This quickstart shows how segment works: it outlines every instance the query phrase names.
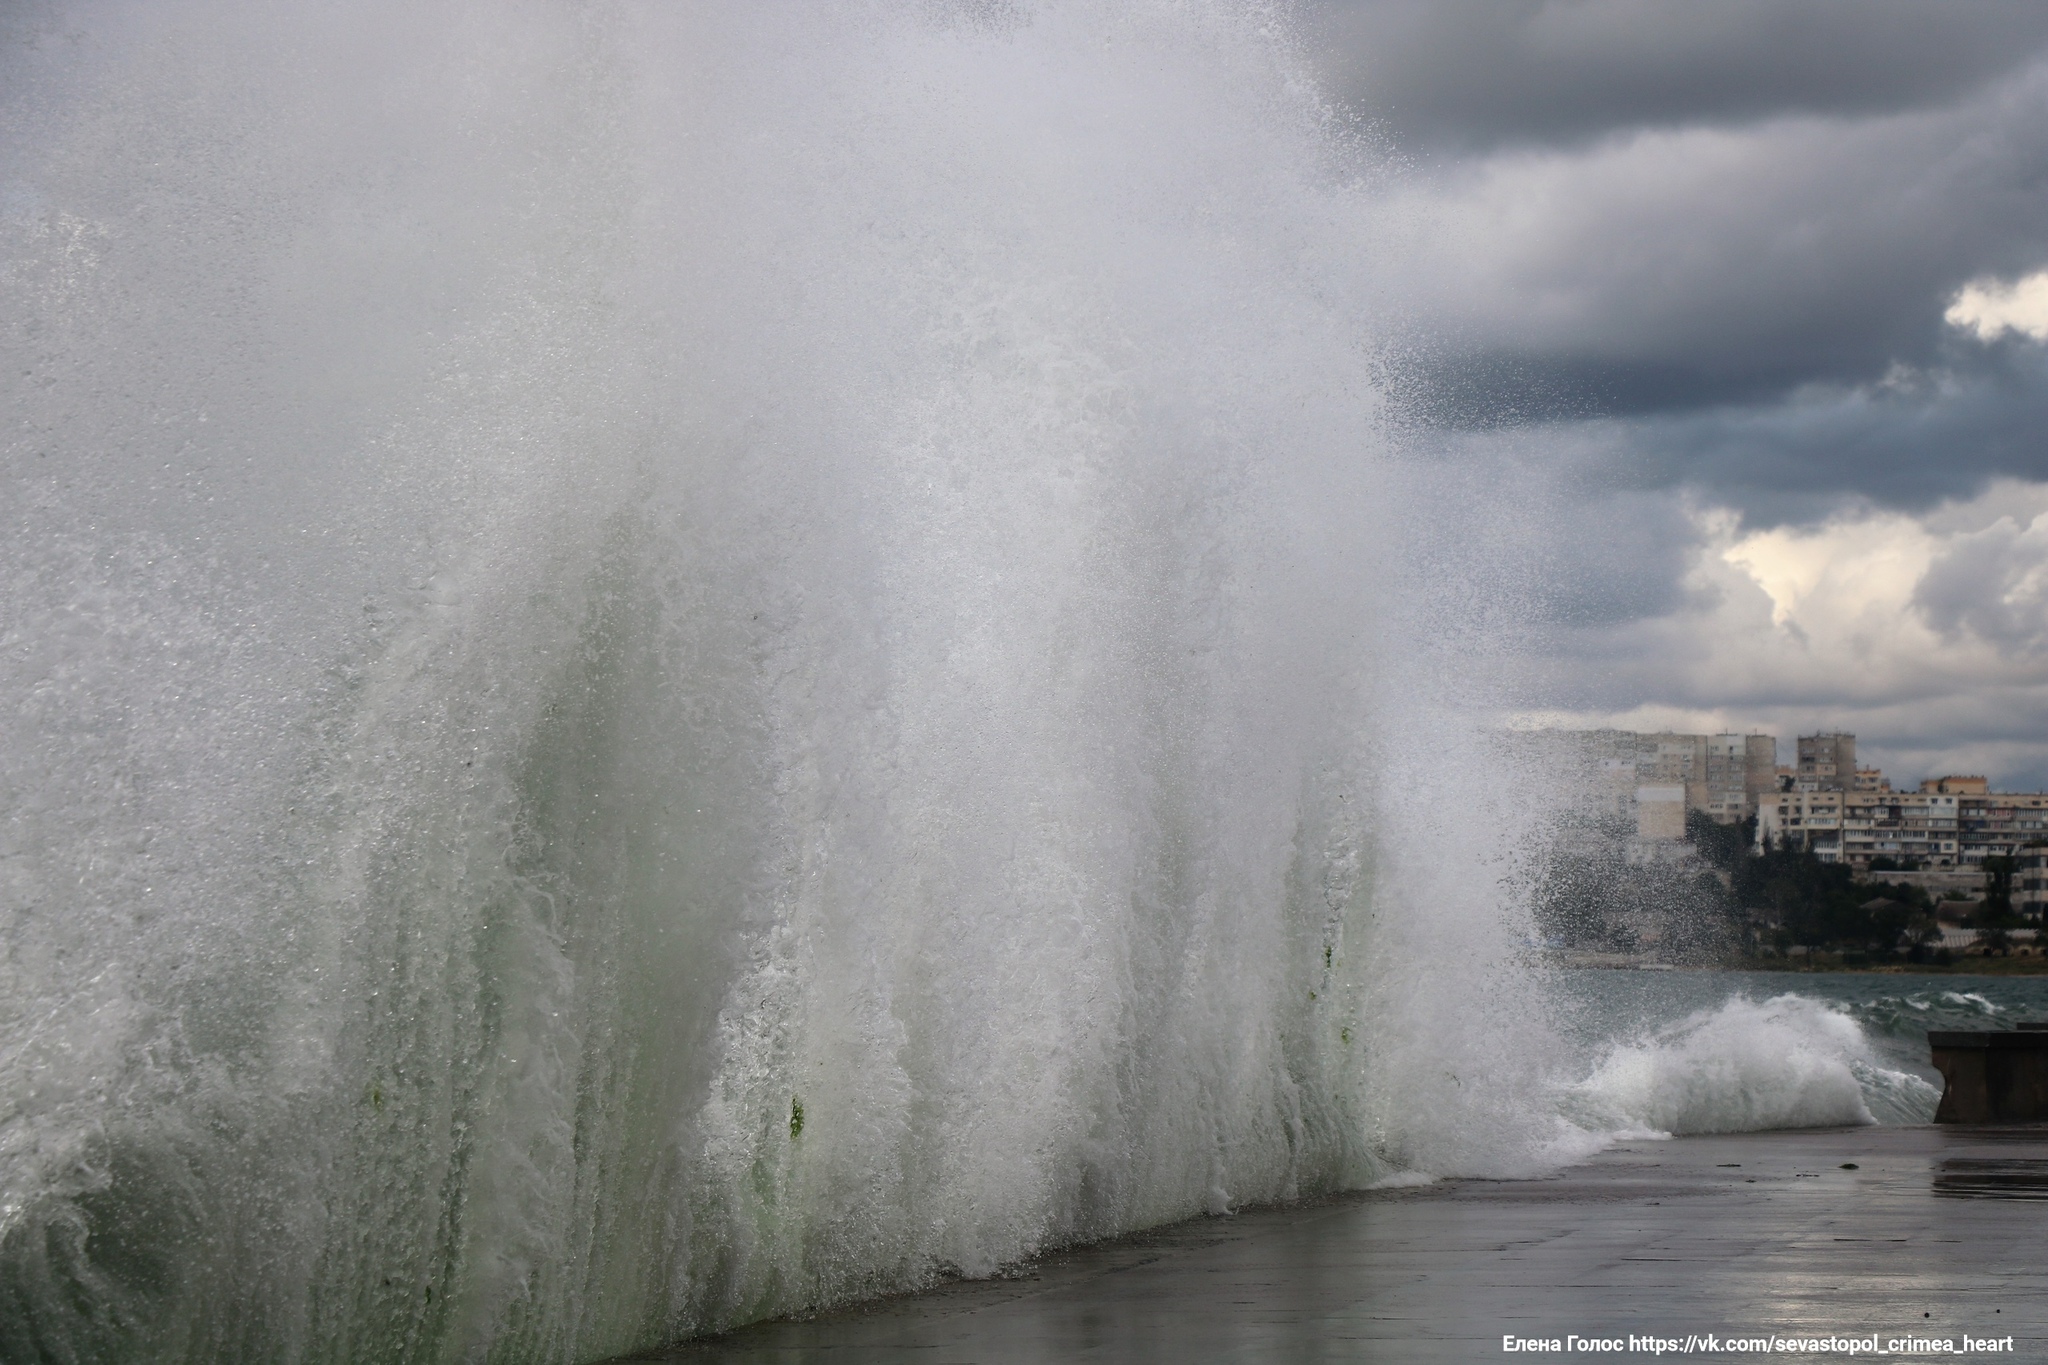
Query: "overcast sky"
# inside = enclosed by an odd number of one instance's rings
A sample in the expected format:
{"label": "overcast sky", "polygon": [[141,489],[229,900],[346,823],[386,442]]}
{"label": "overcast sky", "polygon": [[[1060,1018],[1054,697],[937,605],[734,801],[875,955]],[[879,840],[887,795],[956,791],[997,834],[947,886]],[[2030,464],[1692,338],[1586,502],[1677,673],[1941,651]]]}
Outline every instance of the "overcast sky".
{"label": "overcast sky", "polygon": [[1896,781],[1962,770],[2034,789],[2048,786],[2048,3],[2010,0],[1323,0],[1316,43],[1333,93],[1396,149],[1385,244],[1399,261],[1396,312],[1409,321],[1397,382],[1421,452],[1486,468],[1530,488],[1541,531],[1516,542],[1549,624],[1537,648],[1527,717],[1577,724],[1757,728],[1780,735],[1847,728]]}

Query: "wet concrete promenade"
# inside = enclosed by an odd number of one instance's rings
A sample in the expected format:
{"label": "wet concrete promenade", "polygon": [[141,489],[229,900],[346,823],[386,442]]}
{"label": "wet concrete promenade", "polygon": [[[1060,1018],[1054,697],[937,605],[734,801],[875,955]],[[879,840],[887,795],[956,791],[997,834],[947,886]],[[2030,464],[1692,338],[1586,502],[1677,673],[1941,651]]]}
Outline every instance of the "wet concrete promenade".
{"label": "wet concrete promenade", "polygon": [[[2048,1361],[2048,1130],[1919,1127],[1809,1131],[1632,1143],[1550,1179],[1527,1182],[1462,1181],[1196,1222],[1046,1258],[1008,1279],[954,1285],[802,1321],[770,1323],[633,1359],[688,1365],[873,1365],[897,1361],[1023,1365],[1040,1362],[1457,1361],[1547,1359],[1652,1360],[1653,1353],[1625,1349],[1628,1337],[1876,1337],[1879,1349],[1904,1336],[1951,1342],[2013,1338],[2004,1351],[1969,1351],[1967,1359]],[[1622,1339],[1622,1351],[1507,1354],[1502,1336],[1558,1340],[1569,1337]],[[1712,1353],[1712,1358],[1790,1360],[1843,1358],[1798,1349]]]}

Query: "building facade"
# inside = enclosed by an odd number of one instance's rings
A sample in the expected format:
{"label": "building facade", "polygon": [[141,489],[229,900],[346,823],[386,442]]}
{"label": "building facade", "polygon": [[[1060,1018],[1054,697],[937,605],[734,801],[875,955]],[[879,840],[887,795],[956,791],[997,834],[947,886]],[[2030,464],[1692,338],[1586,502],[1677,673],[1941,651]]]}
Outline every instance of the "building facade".
{"label": "building facade", "polygon": [[1826,862],[1841,861],[1845,793],[1838,791],[1799,790],[1789,787],[1766,798],[1759,808],[1756,841],[1759,852],[1780,846],[1810,852]]}
{"label": "building facade", "polygon": [[1824,862],[1841,862],[1867,871],[1875,859],[1886,858],[1894,864],[1933,868],[1957,866],[1960,856],[1958,796],[1937,793],[1905,793],[1876,788],[1872,790],[1786,790],[1767,798],[1759,813],[1757,848],[1788,847],[1812,852]]}
{"label": "building facade", "polygon": [[1798,742],[1798,765],[1780,775],[1780,791],[1766,799],[1757,813],[1757,848],[1792,847],[1809,851],[1823,862],[1839,862],[1864,873],[1881,857],[1896,868],[1955,868],[1962,863],[1962,797],[1948,790],[1949,777],[1922,783],[1918,792],[1895,792],[1879,769],[1855,765],[1854,735],[1803,735]]}
{"label": "building facade", "polygon": [[[2036,857],[2035,845],[2048,850],[2048,793],[1995,793],[1985,777],[1953,776],[1924,780],[1916,793],[1895,791],[1876,769],[1854,769],[1848,788],[1822,784],[1840,780],[1840,748],[1807,750],[1808,738],[1801,737],[1801,764],[1781,776],[1781,790],[1765,799],[1759,810],[1757,847],[1788,846],[1810,851],[1824,861],[1846,863],[1864,872],[1880,857],[1900,867],[1979,869],[1987,857]],[[2048,887],[2016,887],[2016,904],[2023,892],[2037,893],[2029,904],[2048,899]],[[1851,736],[1820,736],[1814,739],[1854,742]],[[2048,880],[2042,872],[2028,872],[2023,879]]]}
{"label": "building facade", "polygon": [[2015,910],[2023,916],[2039,921],[2048,918],[2048,844],[2035,843],[2022,847],[2017,857],[2017,867],[2014,880],[2013,899]]}
{"label": "building facade", "polygon": [[1934,868],[1955,866],[1959,855],[1957,796],[1940,793],[1890,791],[1888,782],[1883,788],[1841,793],[1843,801],[1840,860],[1862,870],[1868,870],[1875,859],[1886,858],[1894,864]]}
{"label": "building facade", "polygon": [[[1776,789],[1776,739],[1769,735],[1652,733],[1600,730],[1567,733],[1583,765],[1588,807],[1617,824],[1636,826],[1639,838],[1682,838],[1684,812],[1701,811],[1719,823],[1735,823],[1757,812],[1758,802]],[[1671,827],[1671,789],[1680,790],[1676,834],[1661,833]]]}
{"label": "building facade", "polygon": [[1689,805],[1706,813],[1718,823],[1736,823],[1757,813],[1760,801],[1775,791],[1776,741],[1773,736],[1760,734],[1703,736],[1705,753],[1703,786],[1694,805],[1689,791]]}
{"label": "building facade", "polygon": [[1822,791],[1839,791],[1855,788],[1858,772],[1855,757],[1855,738],[1853,734],[1823,733],[1810,736],[1799,736],[1796,741],[1796,787],[1801,790]]}
{"label": "building facade", "polygon": [[1980,865],[1987,856],[2019,856],[2027,846],[2048,842],[2048,793],[1980,793],[1963,793],[1953,798],[1958,802],[1959,862],[1964,865]]}
{"label": "building facade", "polygon": [[1857,766],[1854,734],[1826,733],[1797,737],[1793,764],[1778,767],[1776,739],[1769,735],[1653,733],[1599,730],[1542,733],[1553,771],[1576,775],[1580,811],[1602,838],[1624,838],[1647,849],[1684,840],[1686,817],[1695,810],[1722,824],[1755,816],[1757,848],[1789,846],[1863,871],[1893,869],[1979,869],[1988,857],[2016,857],[2015,904],[2036,917],[2048,906],[2048,793],[1996,793],[1984,776],[1951,775],[1923,780],[1913,792],[1895,790],[1879,768]]}

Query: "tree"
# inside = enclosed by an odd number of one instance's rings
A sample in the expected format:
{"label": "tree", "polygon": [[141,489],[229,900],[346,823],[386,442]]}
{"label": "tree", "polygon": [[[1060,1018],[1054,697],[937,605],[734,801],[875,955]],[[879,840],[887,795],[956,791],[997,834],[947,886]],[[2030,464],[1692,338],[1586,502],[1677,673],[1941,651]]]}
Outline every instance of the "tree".
{"label": "tree", "polygon": [[2012,943],[2010,929],[2019,922],[2012,905],[2012,889],[2017,860],[2011,856],[2000,855],[1985,858],[1983,864],[1986,882],[1986,894],[1973,919],[1980,932],[1979,940],[1987,952],[2003,953],[2010,950]]}
{"label": "tree", "polygon": [[1986,882],[1986,895],[1982,911],[1987,914],[1994,914],[2003,920],[2008,920],[2013,916],[2012,891],[2018,861],[2012,856],[2000,855],[1985,858],[1983,864]]}
{"label": "tree", "polygon": [[1686,813],[1686,837],[1702,861],[1724,873],[1732,873],[1752,852],[1757,821],[1754,816],[1727,825],[1714,821],[1703,811],[1689,809]]}
{"label": "tree", "polygon": [[1930,911],[1908,899],[1880,895],[1857,906],[1857,914],[1846,927],[1873,952],[1888,953],[1904,942],[1909,947],[1926,942],[1930,936],[1937,937],[1939,932]]}
{"label": "tree", "polygon": [[1782,941],[1812,948],[1837,947],[1884,954],[1923,943],[1938,934],[1928,894],[1917,886],[1879,882],[1873,887],[1856,884],[1851,867],[1822,861],[1817,855],[1783,842],[1737,864],[1731,879],[1738,904],[1764,909],[1781,928]]}
{"label": "tree", "polygon": [[1853,889],[1853,871],[1845,865],[1824,862],[1808,850],[1794,848],[1787,839],[1738,865],[1732,876],[1736,898],[1742,905],[1763,908],[1786,931],[1790,941],[1813,949],[1848,938],[1863,940],[1856,909],[1864,898]]}

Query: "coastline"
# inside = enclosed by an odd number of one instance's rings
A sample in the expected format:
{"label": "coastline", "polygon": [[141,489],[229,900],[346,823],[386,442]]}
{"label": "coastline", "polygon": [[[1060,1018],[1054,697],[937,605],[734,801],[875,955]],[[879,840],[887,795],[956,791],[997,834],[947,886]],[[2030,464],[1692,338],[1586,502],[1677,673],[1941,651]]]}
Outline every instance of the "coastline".
{"label": "coastline", "polygon": [[1781,960],[1765,959],[1717,969],[1809,975],[1834,974],[1914,975],[2011,977],[2016,976],[2048,976],[2048,958],[2035,957],[2016,959],[1970,959],[1949,964],[1879,963],[1852,965],[1831,964],[1804,966],[1784,966]]}
{"label": "coastline", "polygon": [[2048,976],[2048,956],[1994,958],[1978,957],[1959,958],[1949,963],[1916,963],[1903,961],[1843,963],[1838,954],[1823,954],[1814,959],[1794,961],[1783,957],[1733,959],[1711,962],[1666,962],[1647,959],[1614,960],[1608,955],[1583,955],[1557,959],[1553,965],[1582,970],[1719,972],[1748,972],[1802,975],[1857,974],[2013,977],[2017,976]]}

